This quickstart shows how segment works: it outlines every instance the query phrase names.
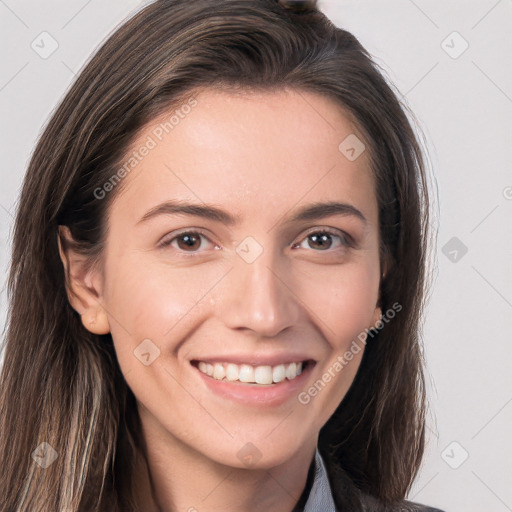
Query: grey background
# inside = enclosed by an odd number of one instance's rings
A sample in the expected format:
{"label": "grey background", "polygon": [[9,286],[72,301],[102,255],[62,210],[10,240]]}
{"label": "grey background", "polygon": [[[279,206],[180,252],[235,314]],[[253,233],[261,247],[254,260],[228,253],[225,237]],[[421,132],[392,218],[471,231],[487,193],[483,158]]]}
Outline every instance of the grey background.
{"label": "grey background", "polygon": [[[430,397],[429,441],[424,463],[409,499],[441,507],[448,512],[512,511],[512,440],[509,426],[512,416],[510,366],[512,358],[510,323],[512,308],[512,174],[511,170],[512,152],[512,0],[481,0],[473,2],[431,0],[355,1],[324,0],[320,5],[336,24],[353,32],[383,68],[413,110],[425,137],[438,195],[434,209],[438,231],[435,280],[425,320],[424,333]],[[130,12],[144,4],[133,0],[88,0],[46,1],[0,0],[0,163],[0,261],[3,286],[9,258],[12,218],[23,174],[41,128],[87,58]],[[7,303],[4,285],[0,297],[0,325],[5,323]],[[53,38],[59,46],[46,60],[31,47],[32,43],[41,52],[50,50]],[[44,30],[52,36],[39,36]]]}

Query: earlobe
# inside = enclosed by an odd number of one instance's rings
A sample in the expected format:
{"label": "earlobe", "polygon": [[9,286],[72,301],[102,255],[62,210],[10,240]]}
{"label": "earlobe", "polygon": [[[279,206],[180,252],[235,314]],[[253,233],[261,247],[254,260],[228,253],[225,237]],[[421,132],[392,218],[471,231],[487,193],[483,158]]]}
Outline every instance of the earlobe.
{"label": "earlobe", "polygon": [[377,322],[381,321],[382,317],[382,311],[380,307],[378,306],[377,306],[374,311],[374,314],[373,314],[371,327],[374,328],[377,324]]}
{"label": "earlobe", "polygon": [[63,265],[67,296],[71,306],[81,317],[82,323],[86,329],[95,334],[109,334],[110,328],[107,313],[101,304],[102,288],[101,276],[97,270],[92,267],[88,258],[73,249],[73,240],[71,232],[67,226],[59,226],[57,239],[60,257]]}
{"label": "earlobe", "polygon": [[97,303],[96,307],[92,306],[87,308],[81,315],[82,323],[87,330],[95,334],[101,335],[110,333],[110,328],[107,315],[105,311],[101,305]]}
{"label": "earlobe", "polygon": [[373,316],[372,321],[372,327],[376,327],[377,323],[382,321],[383,314],[380,306],[381,302],[381,292],[380,288],[382,285],[382,281],[386,276],[388,272],[389,268],[388,258],[383,258],[383,261],[381,269],[381,280],[379,286],[379,291],[377,303]]}

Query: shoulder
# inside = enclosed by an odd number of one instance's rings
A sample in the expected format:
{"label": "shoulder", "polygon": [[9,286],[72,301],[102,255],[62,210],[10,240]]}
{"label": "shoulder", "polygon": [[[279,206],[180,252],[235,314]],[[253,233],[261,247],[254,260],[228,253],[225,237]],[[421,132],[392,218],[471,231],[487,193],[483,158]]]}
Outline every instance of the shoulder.
{"label": "shoulder", "polygon": [[408,501],[403,501],[395,504],[389,505],[382,504],[381,502],[370,496],[366,495],[361,495],[360,500],[361,500],[362,510],[365,512],[443,512],[442,510],[417,503],[415,503]]}
{"label": "shoulder", "polygon": [[332,495],[338,512],[348,510],[362,512],[443,512],[442,510],[417,503],[405,500],[392,504],[385,504],[378,500],[374,497],[364,493],[356,487],[345,471],[336,465],[330,465],[329,478]]}

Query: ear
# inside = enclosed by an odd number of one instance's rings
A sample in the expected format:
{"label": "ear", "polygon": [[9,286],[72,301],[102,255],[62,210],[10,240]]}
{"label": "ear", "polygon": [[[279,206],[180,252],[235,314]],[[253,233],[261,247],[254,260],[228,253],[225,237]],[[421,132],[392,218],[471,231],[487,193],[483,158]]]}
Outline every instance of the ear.
{"label": "ear", "polygon": [[380,321],[382,318],[382,312],[381,307],[377,305],[375,309],[372,317],[371,328],[374,328],[378,321]]}
{"label": "ear", "polygon": [[67,226],[59,226],[57,239],[60,257],[63,264],[67,294],[71,307],[80,314],[82,323],[87,330],[95,334],[108,334],[110,330],[107,314],[101,303],[102,299],[103,279],[101,273],[91,263],[90,259],[76,251],[72,235]]}
{"label": "ear", "polygon": [[390,265],[389,264],[389,260],[386,253],[382,259],[381,274],[381,280],[379,284],[379,291],[377,303],[374,312],[372,319],[372,326],[375,326],[377,322],[382,319],[381,298],[381,287],[382,281],[386,276],[389,270]]}

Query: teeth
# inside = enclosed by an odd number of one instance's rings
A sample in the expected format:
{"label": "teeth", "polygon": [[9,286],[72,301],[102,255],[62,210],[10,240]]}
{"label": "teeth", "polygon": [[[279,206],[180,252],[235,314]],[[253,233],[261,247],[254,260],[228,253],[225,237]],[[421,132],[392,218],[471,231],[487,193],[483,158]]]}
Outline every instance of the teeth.
{"label": "teeth", "polygon": [[272,373],[273,382],[277,383],[282,381],[286,378],[286,374],[285,365],[281,364],[274,367]]}
{"label": "teeth", "polygon": [[238,380],[239,376],[239,373],[238,366],[234,364],[228,364],[226,370],[226,377],[228,381],[234,381]]}
{"label": "teeth", "polygon": [[[254,377],[254,369],[253,367],[249,365],[244,364],[240,366],[239,373],[239,380],[242,382],[255,382]],[[238,365],[233,365],[236,366]]]}
{"label": "teeth", "polygon": [[222,380],[225,377],[226,373],[223,365],[218,363],[217,363],[213,365],[213,377],[218,380]]}
{"label": "teeth", "polygon": [[198,367],[201,372],[218,380],[226,380],[231,382],[238,381],[246,383],[254,383],[262,385],[268,385],[281,382],[286,379],[291,380],[302,373],[303,363],[298,363],[280,364],[273,367],[266,365],[253,367],[253,366],[246,364],[237,365],[232,363],[218,363],[212,364],[200,361]]}
{"label": "teeth", "polygon": [[257,366],[254,371],[255,381],[258,384],[266,384],[264,385],[272,384],[273,377],[272,374],[272,366]]}
{"label": "teeth", "polygon": [[294,378],[297,374],[296,372],[297,370],[296,363],[290,363],[285,370],[286,378],[290,380]]}

